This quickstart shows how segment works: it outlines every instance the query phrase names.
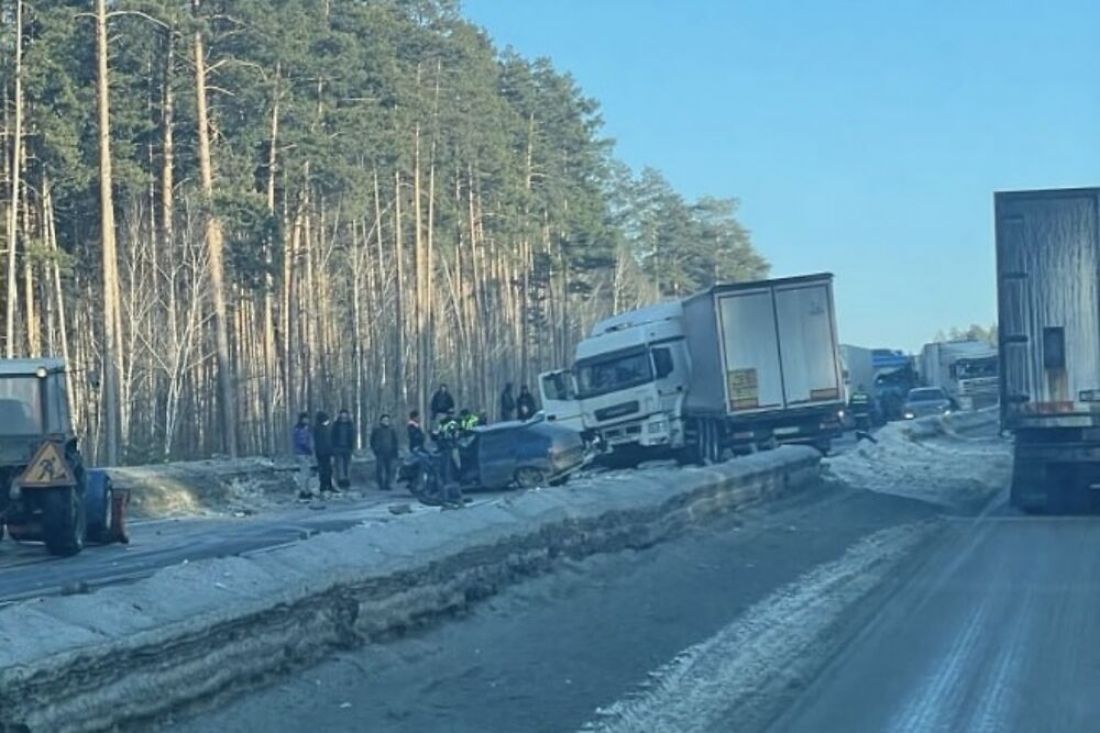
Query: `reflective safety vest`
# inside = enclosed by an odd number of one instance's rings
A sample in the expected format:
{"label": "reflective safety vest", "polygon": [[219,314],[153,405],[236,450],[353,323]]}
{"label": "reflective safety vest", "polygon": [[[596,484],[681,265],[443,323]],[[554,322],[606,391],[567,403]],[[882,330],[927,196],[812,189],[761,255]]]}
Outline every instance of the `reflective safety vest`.
{"label": "reflective safety vest", "polygon": [[462,429],[467,430],[471,430],[475,428],[479,425],[479,417],[475,414],[471,414],[465,418],[461,425]]}
{"label": "reflective safety vest", "polygon": [[864,392],[858,391],[851,394],[849,401],[849,406],[853,408],[865,408],[869,406],[870,402],[870,396]]}

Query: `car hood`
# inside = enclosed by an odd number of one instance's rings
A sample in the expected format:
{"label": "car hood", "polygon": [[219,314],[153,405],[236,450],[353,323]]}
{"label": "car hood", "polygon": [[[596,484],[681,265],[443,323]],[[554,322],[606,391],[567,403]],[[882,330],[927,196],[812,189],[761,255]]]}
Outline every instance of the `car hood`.
{"label": "car hood", "polygon": [[940,414],[950,409],[950,403],[946,401],[938,401],[923,401],[910,403],[906,403],[905,410],[918,415]]}

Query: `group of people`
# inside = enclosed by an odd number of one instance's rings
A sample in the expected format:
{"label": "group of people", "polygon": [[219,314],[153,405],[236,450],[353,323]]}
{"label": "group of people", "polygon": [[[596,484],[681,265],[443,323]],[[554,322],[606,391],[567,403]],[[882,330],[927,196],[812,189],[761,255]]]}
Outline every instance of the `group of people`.
{"label": "group of people", "polygon": [[[341,409],[334,422],[325,411],[318,411],[311,425],[308,413],[300,413],[292,435],[293,450],[298,466],[299,498],[307,499],[314,495],[310,487],[313,461],[316,461],[320,494],[334,493],[351,487],[351,460],[357,441],[356,425],[347,409]],[[398,436],[389,415],[383,414],[370,434],[369,445],[375,457],[376,480],[380,489],[387,490],[392,488],[399,452]]]}
{"label": "group of people", "polygon": [[500,414],[503,421],[518,419],[523,421],[531,419],[538,410],[538,405],[534,396],[526,385],[521,386],[518,397],[513,396],[513,383],[507,383],[500,397]]}
{"label": "group of people", "polygon": [[[352,455],[356,447],[358,434],[355,423],[347,409],[341,409],[333,421],[325,411],[318,411],[311,423],[309,413],[300,413],[292,435],[293,450],[298,466],[298,484],[300,498],[306,499],[314,496],[310,488],[313,461],[316,461],[320,494],[333,493],[350,488]],[[448,437],[488,423],[487,415],[464,408],[456,416],[455,401],[446,384],[441,384],[430,400],[431,420],[436,435],[446,441]],[[396,476],[399,453],[398,435],[388,414],[383,414],[369,434],[369,446],[374,457],[376,479],[379,489],[386,491],[391,489]],[[526,385],[521,386],[518,396],[513,394],[513,385],[508,382],[500,396],[500,420],[530,420],[538,412],[538,403]],[[425,448],[427,433],[422,425],[419,411],[414,410],[409,413],[406,431],[409,452]]]}

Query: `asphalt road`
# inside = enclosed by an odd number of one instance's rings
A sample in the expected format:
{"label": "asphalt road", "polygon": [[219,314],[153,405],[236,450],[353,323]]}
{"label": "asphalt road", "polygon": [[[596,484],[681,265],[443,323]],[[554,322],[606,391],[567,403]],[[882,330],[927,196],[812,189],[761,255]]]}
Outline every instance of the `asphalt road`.
{"label": "asphalt road", "polygon": [[[343,530],[365,521],[400,521],[388,508],[395,505],[408,505],[412,511],[427,510],[402,491],[395,490],[392,495],[374,492],[366,499],[354,501],[339,499],[323,504],[301,505],[293,509],[241,517],[187,518],[130,522],[130,545],[87,546],[79,555],[68,558],[50,557],[40,543],[17,543],[6,539],[0,543],[0,603],[133,581],[148,576],[160,568],[201,559],[263,552],[322,532]],[[475,500],[487,500],[495,494],[479,494]]]}
{"label": "asphalt road", "polygon": [[1100,729],[1100,558],[1100,518],[1041,518],[1018,516],[1003,506],[980,520],[954,520],[951,534],[900,592],[893,596],[873,624],[865,627],[772,729],[778,731],[1093,731]]}
{"label": "asphalt road", "polygon": [[[319,532],[340,531],[365,521],[400,521],[388,509],[397,504],[409,505],[413,510],[427,510],[401,489],[387,495],[373,490],[362,500],[338,499],[309,508],[303,505],[287,510],[266,511],[247,516],[192,517],[129,522],[132,543],[128,545],[89,546],[79,555],[69,558],[50,557],[40,543],[18,543],[6,538],[0,542],[0,605],[41,596],[90,590],[107,585],[130,582],[149,576],[158,569],[196,560],[261,552],[306,538]],[[855,437],[848,435],[838,441],[835,453],[849,450],[856,445]],[[499,496],[501,492],[481,492],[471,495],[473,502],[487,501]]]}
{"label": "asphalt road", "polygon": [[885,528],[911,524],[935,513],[923,503],[830,485],[730,516],[719,524],[647,550],[596,557],[509,589],[477,607],[468,617],[414,635],[342,654],[279,684],[192,719],[166,723],[172,731],[410,731],[566,731],[580,729],[602,705],[630,697],[647,682],[650,672],[716,633],[756,603],[820,564],[837,560],[859,539]]}

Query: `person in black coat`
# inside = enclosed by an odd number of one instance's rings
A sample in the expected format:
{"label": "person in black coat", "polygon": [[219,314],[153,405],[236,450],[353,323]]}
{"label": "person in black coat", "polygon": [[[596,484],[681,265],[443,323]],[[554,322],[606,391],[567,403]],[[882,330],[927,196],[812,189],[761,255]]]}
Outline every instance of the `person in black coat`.
{"label": "person in black coat", "polygon": [[332,424],[328,414],[320,410],[316,415],[313,433],[314,453],[317,460],[321,493],[336,491],[332,484],[333,470],[333,453]]}
{"label": "person in black coat", "polygon": [[370,446],[375,457],[376,465],[376,478],[379,488],[385,492],[391,489],[396,469],[398,454],[398,440],[396,432],[390,423],[390,415],[382,415],[377,426],[373,429],[370,438]]}
{"label": "person in black coat", "polygon": [[501,421],[509,421],[514,419],[516,408],[516,401],[513,392],[513,387],[512,383],[507,383],[500,397],[500,417]]}
{"label": "person in black coat", "polygon": [[426,437],[423,429],[420,423],[420,413],[416,410],[412,410],[409,415],[409,419],[407,425],[407,435],[409,451],[412,452],[423,449],[425,445]]}
{"label": "person in black coat", "polygon": [[516,401],[517,413],[518,419],[526,421],[530,419],[534,416],[538,409],[537,403],[533,395],[529,390],[527,386],[523,385],[520,390],[520,393]]}
{"label": "person in black coat", "polygon": [[455,409],[455,402],[453,397],[450,393],[446,384],[441,384],[434,394],[430,402],[431,416],[433,422],[440,416],[445,414]]}
{"label": "person in black coat", "polygon": [[342,409],[338,414],[337,418],[332,428],[332,437],[334,461],[334,470],[337,486],[343,489],[350,488],[350,464],[356,441],[356,433],[355,424],[347,409]]}

